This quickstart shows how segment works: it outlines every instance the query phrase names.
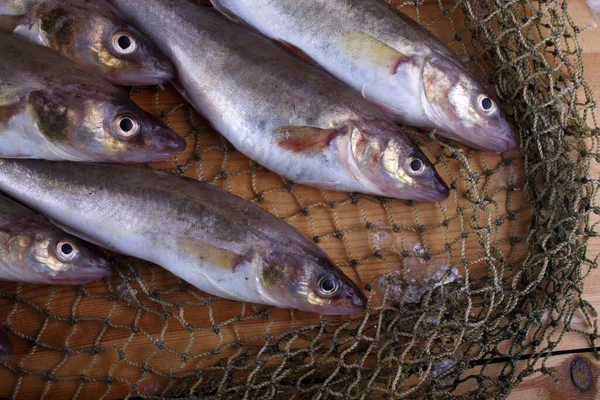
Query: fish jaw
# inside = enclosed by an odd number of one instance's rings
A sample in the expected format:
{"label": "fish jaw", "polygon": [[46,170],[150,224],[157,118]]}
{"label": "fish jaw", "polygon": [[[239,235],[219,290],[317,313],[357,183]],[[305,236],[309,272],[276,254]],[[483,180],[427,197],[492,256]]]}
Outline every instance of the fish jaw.
{"label": "fish jaw", "polygon": [[384,196],[396,198],[401,195],[403,199],[420,202],[440,202],[445,200],[449,197],[450,191],[448,186],[440,177],[436,177],[430,187],[422,188],[415,190],[411,188],[399,188],[396,190],[390,190],[382,193]]}
{"label": "fish jaw", "polygon": [[122,69],[111,72],[107,72],[107,80],[113,83],[126,86],[144,86],[161,85],[175,78],[176,75],[174,66],[167,60],[162,60],[154,59],[149,62],[142,68],[134,70],[128,69]]}
{"label": "fish jaw", "polygon": [[275,305],[279,307],[290,308],[327,315],[348,315],[362,312],[366,309],[368,301],[362,290],[336,266],[330,258],[318,248],[309,247],[307,239],[299,242],[295,241],[288,244],[285,251],[276,250],[264,257],[257,274],[257,285],[266,303]]}
{"label": "fish jaw", "polygon": [[81,267],[79,270],[68,273],[64,273],[55,276],[47,275],[47,278],[43,281],[38,283],[56,285],[78,285],[85,284],[97,281],[109,276],[113,274],[109,268],[101,269],[96,266],[85,269]]}
{"label": "fish jaw", "polygon": [[487,152],[497,153],[501,153],[515,150],[518,146],[517,138],[512,128],[501,110],[497,110],[497,116],[479,124],[472,125],[468,124],[461,124],[456,127],[453,133],[448,133],[444,131],[440,132],[441,135],[453,139],[470,147]]}
{"label": "fish jaw", "polygon": [[513,150],[517,147],[517,140],[513,130],[497,102],[467,69],[451,60],[441,57],[436,57],[427,60],[423,67],[423,89],[421,97],[422,107],[430,122],[428,127],[440,130],[440,135],[479,150],[498,153]]}

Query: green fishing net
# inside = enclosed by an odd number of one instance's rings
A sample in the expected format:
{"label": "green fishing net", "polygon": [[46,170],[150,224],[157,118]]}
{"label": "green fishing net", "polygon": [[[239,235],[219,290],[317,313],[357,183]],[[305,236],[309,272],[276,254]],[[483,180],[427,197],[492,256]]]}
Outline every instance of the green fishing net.
{"label": "green fishing net", "polygon": [[[330,317],[235,302],[205,295],[159,267],[114,255],[119,274],[103,281],[80,287],[46,287],[0,283],[0,323],[14,344],[14,355],[0,364],[0,395],[21,398],[175,398],[250,399],[501,398],[526,377],[538,372],[552,373],[544,364],[565,334],[573,332],[588,336],[592,347],[598,334],[594,310],[581,296],[584,279],[597,264],[597,258],[587,258],[587,241],[596,235],[595,217],[600,211],[595,200],[599,186],[589,169],[596,162],[599,131],[594,114],[596,103],[583,75],[582,51],[577,38],[581,31],[569,17],[566,1],[492,0],[458,0],[447,2],[393,3],[448,43],[489,83],[511,115],[520,138],[520,152],[498,155],[477,152],[439,140],[435,132],[413,134],[453,190],[448,201],[436,204],[421,204],[348,193],[319,191],[285,181],[239,154],[169,88],[133,89],[132,98],[180,131],[191,150],[172,162],[152,165],[220,186],[256,203],[301,230],[326,250],[348,275],[361,285],[370,299],[369,313],[351,317]],[[586,321],[583,331],[570,324],[575,316]]]}

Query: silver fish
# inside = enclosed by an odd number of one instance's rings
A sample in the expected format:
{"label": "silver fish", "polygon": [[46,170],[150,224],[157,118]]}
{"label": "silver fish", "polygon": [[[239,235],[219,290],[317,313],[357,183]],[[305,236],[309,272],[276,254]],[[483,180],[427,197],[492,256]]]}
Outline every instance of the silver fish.
{"label": "silver fish", "polygon": [[81,240],[66,233],[51,223],[45,218],[3,196],[0,196],[0,280],[56,285],[81,284],[97,280],[111,274],[108,261],[86,245]]}
{"label": "silver fish", "polygon": [[418,127],[441,130],[440,134],[474,148],[494,152],[504,152],[516,148],[517,144],[514,134],[498,104],[461,61],[458,56],[427,30],[382,0],[329,0],[325,1],[305,0],[211,0],[215,7],[235,20],[248,23],[270,38],[276,39],[294,52],[317,63],[333,75],[362,93],[364,97],[381,107],[398,121]]}
{"label": "silver fish", "polygon": [[140,32],[122,19],[117,10],[104,0],[0,0],[0,31],[11,32],[23,38],[51,48],[97,75],[115,84],[136,86],[162,84],[174,78],[174,69],[169,60]]}
{"label": "silver fish", "polygon": [[431,163],[399,126],[386,118],[382,112],[348,87],[321,70],[301,63],[260,35],[233,24],[214,10],[188,1],[166,0],[113,0],[113,4],[150,37],[171,58],[177,70],[179,91],[239,150],[262,165],[295,182],[326,189],[360,192],[412,200],[435,201],[445,199],[450,192]]}
{"label": "silver fish", "polygon": [[160,171],[118,165],[1,159],[0,164],[0,189],[49,217],[67,230],[91,242],[124,254],[144,259],[160,265],[207,293],[230,299],[329,314],[349,314],[364,310],[367,302],[363,293],[315,244],[289,225],[255,205],[216,187]]}
{"label": "silver fish", "polygon": [[92,75],[51,50],[19,39],[7,34],[0,34],[0,157],[84,161],[147,162],[166,159],[184,150],[186,145],[184,140],[154,117],[142,110],[130,100],[126,92]]}

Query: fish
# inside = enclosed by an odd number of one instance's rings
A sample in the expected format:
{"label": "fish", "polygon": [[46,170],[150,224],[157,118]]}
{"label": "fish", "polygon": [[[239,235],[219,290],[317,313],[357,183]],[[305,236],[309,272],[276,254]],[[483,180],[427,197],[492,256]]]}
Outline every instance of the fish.
{"label": "fish", "polygon": [[158,85],[166,83],[174,77],[174,68],[168,58],[157,49],[155,45],[123,18],[114,7],[104,0],[1,0],[0,5],[0,31],[12,33],[22,38],[52,49],[98,76],[116,85],[133,86]]}
{"label": "fish", "polygon": [[494,95],[489,93],[457,55],[434,35],[401,12],[382,0],[329,0],[325,1],[303,0],[210,0],[215,7],[234,21],[252,27],[273,40],[278,42],[303,59],[309,59],[362,94],[367,99],[377,105],[398,122],[428,130],[437,129],[440,135],[479,150],[500,153],[517,148],[517,140],[513,130]]}
{"label": "fish", "polygon": [[46,218],[4,196],[0,195],[0,281],[6,281],[54,285],[74,285],[87,283],[98,280],[111,274],[110,262],[95,249],[78,238],[68,234],[53,224]]}
{"label": "fish", "polygon": [[13,351],[13,344],[8,335],[5,331],[4,329],[0,328],[0,361],[3,361],[9,359]]}
{"label": "fish", "polygon": [[23,158],[38,158],[56,160],[109,162],[147,162],[163,160],[180,153],[186,146],[185,140],[163,124],[160,120],[141,109],[131,101],[127,92],[93,75],[50,49],[20,39],[8,34],[0,33],[0,157]]}
{"label": "fish", "polygon": [[139,258],[159,265],[206,293],[233,300],[328,314],[344,315],[363,311],[367,304],[366,296],[317,245],[285,222],[252,203],[212,185],[181,177],[172,173],[127,165],[62,162],[35,160],[0,159],[0,189],[17,200],[47,216],[68,232],[97,245],[122,254]]}
{"label": "fish", "polygon": [[320,69],[301,63],[267,39],[229,21],[213,9],[187,1],[165,0],[112,0],[113,4],[154,42],[174,63],[177,75],[175,87],[237,149],[258,163],[291,181],[324,189],[362,193],[418,201],[441,201],[449,196],[448,188],[431,163],[402,128],[385,116],[382,112],[351,89]]}

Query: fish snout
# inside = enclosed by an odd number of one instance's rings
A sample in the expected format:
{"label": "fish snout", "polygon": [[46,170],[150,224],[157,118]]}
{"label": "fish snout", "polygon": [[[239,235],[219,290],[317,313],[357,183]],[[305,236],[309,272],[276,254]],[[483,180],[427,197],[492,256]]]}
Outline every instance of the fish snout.
{"label": "fish snout", "polygon": [[166,83],[173,79],[176,75],[174,67],[170,60],[153,57],[143,60],[134,60],[124,61],[124,67],[111,71],[109,79],[112,83],[123,86],[144,86],[161,85]]}
{"label": "fish snout", "polygon": [[148,115],[151,123],[150,127],[144,132],[143,141],[143,151],[137,153],[137,155],[145,160],[152,158],[153,161],[160,161],[176,155],[184,151],[187,146],[186,141],[175,132],[169,128],[153,116]]}
{"label": "fish snout", "polygon": [[507,130],[487,133],[485,132],[476,132],[473,136],[477,138],[471,146],[476,149],[488,152],[497,153],[497,154],[514,150],[519,146],[515,135],[509,127]]}
{"label": "fish snout", "polygon": [[176,74],[175,68],[173,64],[167,59],[164,60],[156,59],[155,58],[154,63],[155,78],[163,83],[171,80],[175,78]]}
{"label": "fish snout", "polygon": [[349,285],[340,297],[339,304],[331,310],[327,310],[322,314],[347,315],[364,312],[367,306],[368,302],[367,298],[363,292],[353,283],[350,287]]}
{"label": "fish snout", "polygon": [[162,129],[158,128],[158,132],[153,136],[154,146],[157,152],[171,155],[175,155],[181,153],[186,149],[187,145],[185,140],[172,130],[168,128],[164,128]]}
{"label": "fish snout", "polygon": [[446,183],[442,178],[439,178],[434,181],[431,199],[434,201],[441,201],[445,200],[449,197],[450,193],[449,187]]}

